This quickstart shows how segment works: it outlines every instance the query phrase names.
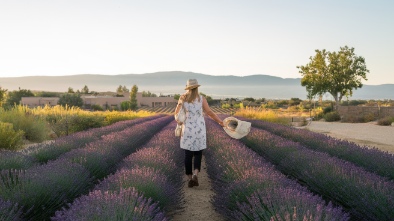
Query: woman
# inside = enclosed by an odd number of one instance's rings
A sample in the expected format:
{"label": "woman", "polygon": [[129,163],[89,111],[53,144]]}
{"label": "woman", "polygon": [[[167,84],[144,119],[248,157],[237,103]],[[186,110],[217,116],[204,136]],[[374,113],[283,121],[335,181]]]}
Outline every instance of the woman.
{"label": "woman", "polygon": [[[215,121],[223,127],[223,122],[210,108],[205,98],[199,94],[198,89],[199,85],[196,79],[188,79],[185,90],[189,90],[180,97],[175,111],[175,115],[181,110],[182,104],[186,113],[186,119],[182,126],[182,132],[180,142],[180,147],[185,150],[185,160],[184,158],[186,174],[189,178],[188,187],[198,186],[199,185],[197,176],[201,169],[202,150],[206,148],[206,129],[203,111]],[[192,169],[192,162],[194,156],[194,172]],[[180,121],[178,124],[182,124]]]}

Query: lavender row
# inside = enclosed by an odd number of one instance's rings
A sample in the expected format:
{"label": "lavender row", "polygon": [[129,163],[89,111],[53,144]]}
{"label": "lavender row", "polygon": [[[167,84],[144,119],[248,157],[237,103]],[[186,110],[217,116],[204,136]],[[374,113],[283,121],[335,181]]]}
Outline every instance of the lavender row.
{"label": "lavender row", "polygon": [[0,170],[7,169],[27,169],[40,163],[46,162],[49,160],[54,160],[62,154],[74,149],[83,147],[90,142],[101,139],[101,136],[114,132],[120,131],[137,124],[163,117],[165,115],[157,115],[149,117],[118,122],[109,126],[98,128],[94,128],[87,131],[78,132],[69,136],[62,137],[48,143],[39,144],[26,149],[22,152],[6,151],[0,151]]}
{"label": "lavender row", "polygon": [[335,139],[326,135],[313,132],[306,130],[302,130],[289,127],[282,125],[256,120],[249,120],[247,121],[251,121],[253,126],[263,129],[285,138],[301,143],[306,147],[318,151],[325,152],[333,156],[349,161],[366,169],[367,170],[389,178],[394,180],[394,155],[387,152],[384,152],[376,148],[363,147],[349,141]]}
{"label": "lavender row", "polygon": [[78,132],[68,136],[61,137],[51,142],[42,144],[36,145],[24,151],[25,154],[30,155],[37,159],[38,163],[44,163],[49,160],[53,160],[65,153],[71,150],[84,147],[88,143],[95,141],[100,140],[102,136],[112,133],[121,131],[135,125],[159,118],[165,115],[156,115],[150,117],[140,118],[118,122],[108,126],[98,128],[94,128],[84,131]]}
{"label": "lavender row", "polygon": [[120,165],[116,173],[107,177],[101,182],[88,194],[77,199],[71,204],[56,213],[52,220],[57,221],[80,220],[110,220],[118,216],[117,220],[168,220],[165,214],[178,208],[181,200],[182,169],[181,152],[179,148],[179,139],[173,136],[173,129],[176,123],[172,123],[157,134],[141,149],[127,157]]}
{"label": "lavender row", "polygon": [[300,144],[275,135],[261,129],[252,128],[251,133],[241,140],[252,149],[275,164],[285,174],[291,176],[297,179],[311,190],[322,195],[328,199],[333,200],[349,210],[353,218],[359,220],[394,220],[394,182],[388,179],[367,171],[366,170],[351,163],[331,156],[325,153],[314,151],[304,147]]}
{"label": "lavender row", "polygon": [[42,165],[32,167],[26,170],[2,170],[0,176],[0,198],[13,203],[17,203],[23,210],[23,218],[29,220],[48,220],[51,215],[63,205],[80,195],[88,192],[98,180],[99,177],[103,177],[113,171],[117,164],[120,160],[139,148],[145,141],[171,121],[173,120],[172,115],[143,123],[117,133],[117,136],[104,138],[105,142],[97,142],[96,146],[90,145],[85,148],[76,149],[64,155],[58,159]]}
{"label": "lavender row", "polygon": [[231,138],[218,125],[208,119],[206,119],[208,131],[207,135],[208,147],[205,152],[208,168],[207,172],[213,181],[213,188],[216,193],[213,202],[219,212],[229,220],[348,220],[349,216],[341,208],[333,206],[333,203],[327,203],[319,196],[313,194],[294,180],[289,179],[285,176],[275,169],[275,167],[254,152],[239,141]]}

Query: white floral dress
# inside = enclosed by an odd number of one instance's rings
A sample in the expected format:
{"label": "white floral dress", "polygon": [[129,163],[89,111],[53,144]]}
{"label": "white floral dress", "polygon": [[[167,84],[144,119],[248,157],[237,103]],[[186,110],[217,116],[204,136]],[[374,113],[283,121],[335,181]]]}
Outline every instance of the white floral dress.
{"label": "white floral dress", "polygon": [[200,94],[200,101],[197,99],[191,103],[183,102],[184,107],[186,111],[186,120],[182,128],[182,136],[180,142],[180,148],[185,149],[192,151],[197,151],[201,150],[206,149],[206,127],[204,118],[203,114],[202,101],[202,97]]}

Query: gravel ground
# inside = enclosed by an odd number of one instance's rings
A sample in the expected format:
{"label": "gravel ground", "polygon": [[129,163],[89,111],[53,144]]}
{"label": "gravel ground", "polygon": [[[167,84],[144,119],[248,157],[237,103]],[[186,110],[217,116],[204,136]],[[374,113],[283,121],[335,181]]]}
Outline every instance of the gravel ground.
{"label": "gravel ground", "polygon": [[336,138],[341,139],[348,140],[357,143],[362,146],[375,147],[388,152],[394,153],[394,126],[380,126],[375,123],[377,122],[363,123],[351,123],[329,122],[314,121],[309,125],[302,128],[307,129],[316,132],[323,133]]}

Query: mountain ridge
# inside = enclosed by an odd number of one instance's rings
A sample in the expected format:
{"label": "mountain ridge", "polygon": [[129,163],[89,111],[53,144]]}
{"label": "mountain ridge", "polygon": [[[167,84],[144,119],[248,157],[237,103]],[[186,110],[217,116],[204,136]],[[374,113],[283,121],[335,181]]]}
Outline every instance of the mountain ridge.
{"label": "mountain ridge", "polygon": [[[139,91],[150,91],[154,93],[171,94],[178,94],[183,93],[187,79],[196,78],[201,85],[200,91],[215,98],[236,97],[249,97],[273,99],[289,99],[295,97],[302,99],[306,99],[306,89],[300,85],[301,78],[283,78],[275,76],[258,74],[245,76],[236,76],[232,75],[218,76],[204,74],[192,72],[176,71],[166,71],[141,74],[126,74],[112,75],[90,74],[81,74],[61,76],[37,76],[15,77],[0,77],[0,86],[10,91],[17,90],[19,87],[23,89],[62,92],[66,92],[70,86],[75,90],[82,89],[86,84],[91,91],[105,92],[108,91],[115,91],[119,85],[125,85],[130,89],[134,84],[139,87]],[[394,99],[394,84],[384,84],[380,85],[364,85],[361,89],[353,90],[353,96],[349,99]]]}

